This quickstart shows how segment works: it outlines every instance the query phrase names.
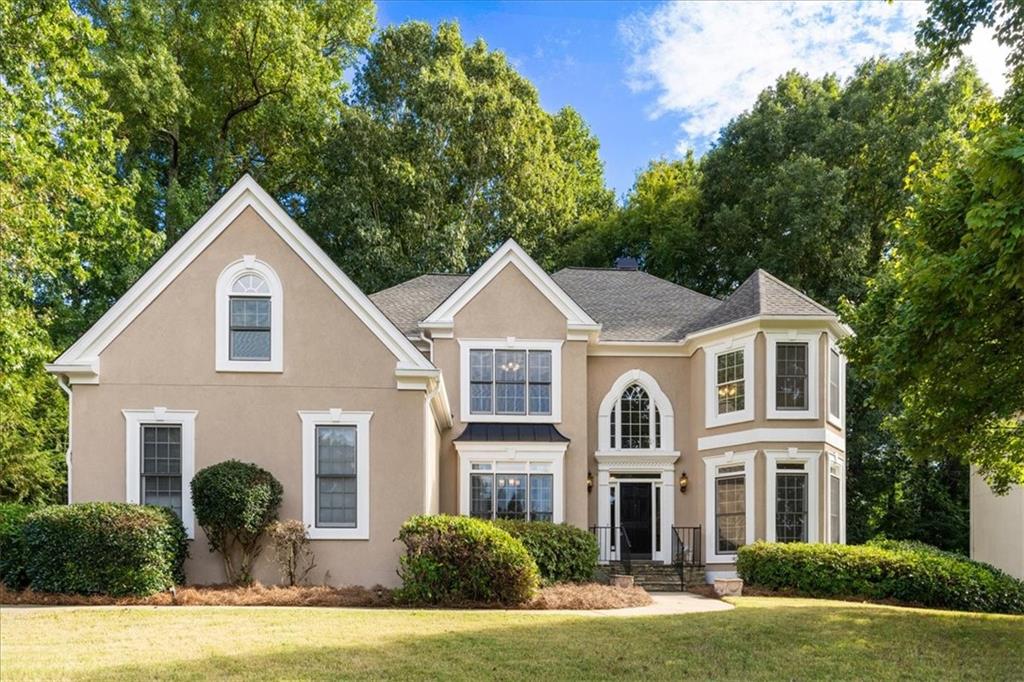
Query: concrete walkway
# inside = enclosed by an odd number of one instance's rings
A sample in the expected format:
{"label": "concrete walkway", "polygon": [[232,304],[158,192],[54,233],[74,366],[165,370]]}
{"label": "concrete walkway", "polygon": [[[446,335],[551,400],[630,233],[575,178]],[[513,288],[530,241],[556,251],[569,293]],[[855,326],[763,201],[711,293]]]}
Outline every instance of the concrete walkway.
{"label": "concrete walkway", "polygon": [[650,593],[654,603],[645,606],[615,609],[593,610],[520,610],[515,613],[576,615],[598,617],[629,617],[675,615],[732,610],[734,606],[723,601],[685,592],[673,592],[669,593]]}

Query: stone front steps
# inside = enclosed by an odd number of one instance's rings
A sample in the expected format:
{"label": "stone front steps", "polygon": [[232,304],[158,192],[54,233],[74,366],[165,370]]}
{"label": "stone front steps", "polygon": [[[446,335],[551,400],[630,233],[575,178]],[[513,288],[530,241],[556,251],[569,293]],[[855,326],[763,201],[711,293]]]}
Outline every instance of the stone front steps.
{"label": "stone front steps", "polygon": [[607,566],[608,574],[632,574],[636,585],[641,587],[650,592],[677,592],[690,585],[705,584],[705,572],[703,567],[684,569],[685,581],[680,575],[678,567],[648,560],[632,560],[631,565],[631,571],[626,571],[625,566],[620,562],[612,562]]}

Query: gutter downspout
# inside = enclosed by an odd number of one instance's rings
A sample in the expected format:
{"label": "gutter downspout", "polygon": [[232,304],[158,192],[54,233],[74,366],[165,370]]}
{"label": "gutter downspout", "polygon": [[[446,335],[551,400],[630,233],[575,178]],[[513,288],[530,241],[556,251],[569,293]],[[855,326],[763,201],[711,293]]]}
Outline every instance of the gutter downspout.
{"label": "gutter downspout", "polygon": [[428,358],[432,364],[433,362],[433,352],[434,346],[433,342],[432,337],[427,337],[424,331],[420,331],[420,339],[424,341],[428,344],[429,352],[429,356]]}
{"label": "gutter downspout", "polygon": [[68,401],[68,442],[65,457],[67,473],[67,502],[70,506],[72,502],[71,494],[72,488],[72,404],[73,396],[66,375],[58,375],[58,383],[62,390],[66,393]]}

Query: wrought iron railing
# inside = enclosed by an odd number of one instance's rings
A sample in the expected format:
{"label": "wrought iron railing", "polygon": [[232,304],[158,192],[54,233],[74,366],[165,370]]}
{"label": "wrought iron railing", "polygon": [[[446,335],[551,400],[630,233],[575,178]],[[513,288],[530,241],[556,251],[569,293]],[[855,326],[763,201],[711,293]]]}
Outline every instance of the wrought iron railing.
{"label": "wrought iron railing", "polygon": [[599,551],[599,563],[620,562],[626,574],[631,574],[631,545],[628,535],[623,527],[615,526],[592,526],[589,530],[597,539]]}
{"label": "wrought iron railing", "polygon": [[688,568],[699,568],[705,566],[702,551],[702,526],[688,527],[672,526],[672,559],[674,564],[682,570]]}

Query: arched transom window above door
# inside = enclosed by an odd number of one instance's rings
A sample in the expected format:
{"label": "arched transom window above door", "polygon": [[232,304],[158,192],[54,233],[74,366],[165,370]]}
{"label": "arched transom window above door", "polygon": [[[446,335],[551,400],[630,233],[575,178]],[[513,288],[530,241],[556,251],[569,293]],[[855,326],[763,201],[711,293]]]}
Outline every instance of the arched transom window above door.
{"label": "arched transom window above door", "polygon": [[632,370],[619,377],[602,402],[599,412],[599,450],[646,450],[669,451],[674,450],[674,414],[669,400],[652,376],[641,370]]}

